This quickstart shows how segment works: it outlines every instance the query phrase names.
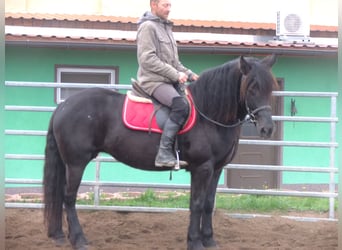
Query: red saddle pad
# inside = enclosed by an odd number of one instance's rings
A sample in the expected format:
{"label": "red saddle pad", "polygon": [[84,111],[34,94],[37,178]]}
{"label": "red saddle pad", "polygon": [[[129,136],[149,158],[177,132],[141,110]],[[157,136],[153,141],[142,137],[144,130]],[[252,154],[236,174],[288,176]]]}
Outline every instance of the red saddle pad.
{"label": "red saddle pad", "polygon": [[[131,98],[129,92],[125,98],[122,115],[124,124],[129,128],[135,130],[156,132],[157,133],[162,133],[162,129],[158,125],[155,115],[154,110],[154,106],[152,102],[148,102],[146,98],[137,98],[141,100]],[[179,132],[179,134],[185,133],[191,129],[195,123],[196,118],[196,114],[192,99],[189,93],[188,98],[190,105],[190,112],[189,117],[183,127]]]}

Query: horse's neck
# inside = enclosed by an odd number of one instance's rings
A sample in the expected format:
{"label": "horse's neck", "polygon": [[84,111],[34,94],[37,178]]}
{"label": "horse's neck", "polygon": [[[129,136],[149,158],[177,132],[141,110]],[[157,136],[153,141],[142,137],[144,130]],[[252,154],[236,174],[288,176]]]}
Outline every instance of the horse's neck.
{"label": "horse's neck", "polygon": [[[230,116],[228,121],[223,121],[222,117],[218,117],[214,118],[209,115],[210,113],[209,111],[205,109],[201,110],[201,106],[196,104],[201,103],[200,96],[202,96],[201,94],[197,96],[197,91],[195,86],[189,85],[188,88],[187,88],[190,94],[196,109],[203,117],[210,117],[206,119],[209,120],[213,120],[216,122],[223,124],[223,128],[225,124],[226,125],[237,123],[244,120],[247,114],[247,109],[246,111],[245,105],[240,102],[240,96],[238,92],[236,98],[236,103],[234,103],[234,106],[238,108],[233,112],[231,111],[233,114]],[[210,103],[215,106],[219,105],[220,101],[216,99],[214,100],[210,100]]]}

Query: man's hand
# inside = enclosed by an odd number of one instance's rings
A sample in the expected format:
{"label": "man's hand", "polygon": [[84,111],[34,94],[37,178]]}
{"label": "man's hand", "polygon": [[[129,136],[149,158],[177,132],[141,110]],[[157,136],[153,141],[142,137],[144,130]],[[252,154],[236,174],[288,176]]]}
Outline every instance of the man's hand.
{"label": "man's hand", "polygon": [[194,81],[198,80],[199,76],[197,74],[193,73],[189,75],[189,81]]}
{"label": "man's hand", "polygon": [[178,75],[178,82],[182,84],[186,83],[188,79],[188,77],[185,73],[181,72],[179,72]]}

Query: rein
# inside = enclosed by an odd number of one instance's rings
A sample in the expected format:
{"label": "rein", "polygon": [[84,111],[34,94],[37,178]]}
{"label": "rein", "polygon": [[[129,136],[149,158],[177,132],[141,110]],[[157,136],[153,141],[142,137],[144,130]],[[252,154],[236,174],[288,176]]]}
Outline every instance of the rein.
{"label": "rein", "polygon": [[247,111],[247,114],[243,120],[239,120],[236,122],[232,124],[224,124],[219,122],[212,119],[206,115],[201,111],[199,109],[196,104],[191,95],[190,95],[194,106],[196,110],[203,118],[212,123],[221,127],[228,128],[233,128],[241,125],[247,122],[256,123],[256,119],[255,116],[259,111],[269,109],[267,110],[271,110],[271,106],[269,105],[264,105],[257,108],[251,111],[248,105],[247,100],[246,98],[245,103],[245,107]]}
{"label": "rein", "polygon": [[264,105],[255,109],[252,111],[251,112],[247,104],[247,100],[245,103],[246,103],[247,114],[244,119],[245,120],[239,120],[236,122],[232,124],[224,124],[214,120],[210,118],[200,111],[196,105],[194,101],[193,100],[193,104],[197,112],[204,118],[208,121],[212,123],[221,127],[228,128],[233,128],[243,124],[247,122],[256,123],[255,114],[262,110],[267,109],[271,110],[271,106],[269,105]]}

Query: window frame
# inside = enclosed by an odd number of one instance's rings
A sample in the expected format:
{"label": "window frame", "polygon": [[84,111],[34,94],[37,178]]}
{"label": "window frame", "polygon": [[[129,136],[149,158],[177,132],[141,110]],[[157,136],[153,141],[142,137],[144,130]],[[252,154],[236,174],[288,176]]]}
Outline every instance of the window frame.
{"label": "window frame", "polygon": [[[100,73],[108,73],[110,76],[110,82],[108,83],[98,83],[101,84],[118,85],[118,75],[119,67],[115,66],[91,66],[83,65],[85,66],[75,65],[62,65],[56,64],[55,67],[55,82],[58,83],[63,83],[65,82],[61,82],[62,74],[63,72],[70,73],[95,73],[93,74]],[[55,103],[58,104],[66,100],[62,98],[62,89],[70,89],[68,88],[64,88],[56,87],[55,90]],[[79,88],[81,90],[85,88]],[[78,84],[82,84],[84,83],[80,83]]]}

